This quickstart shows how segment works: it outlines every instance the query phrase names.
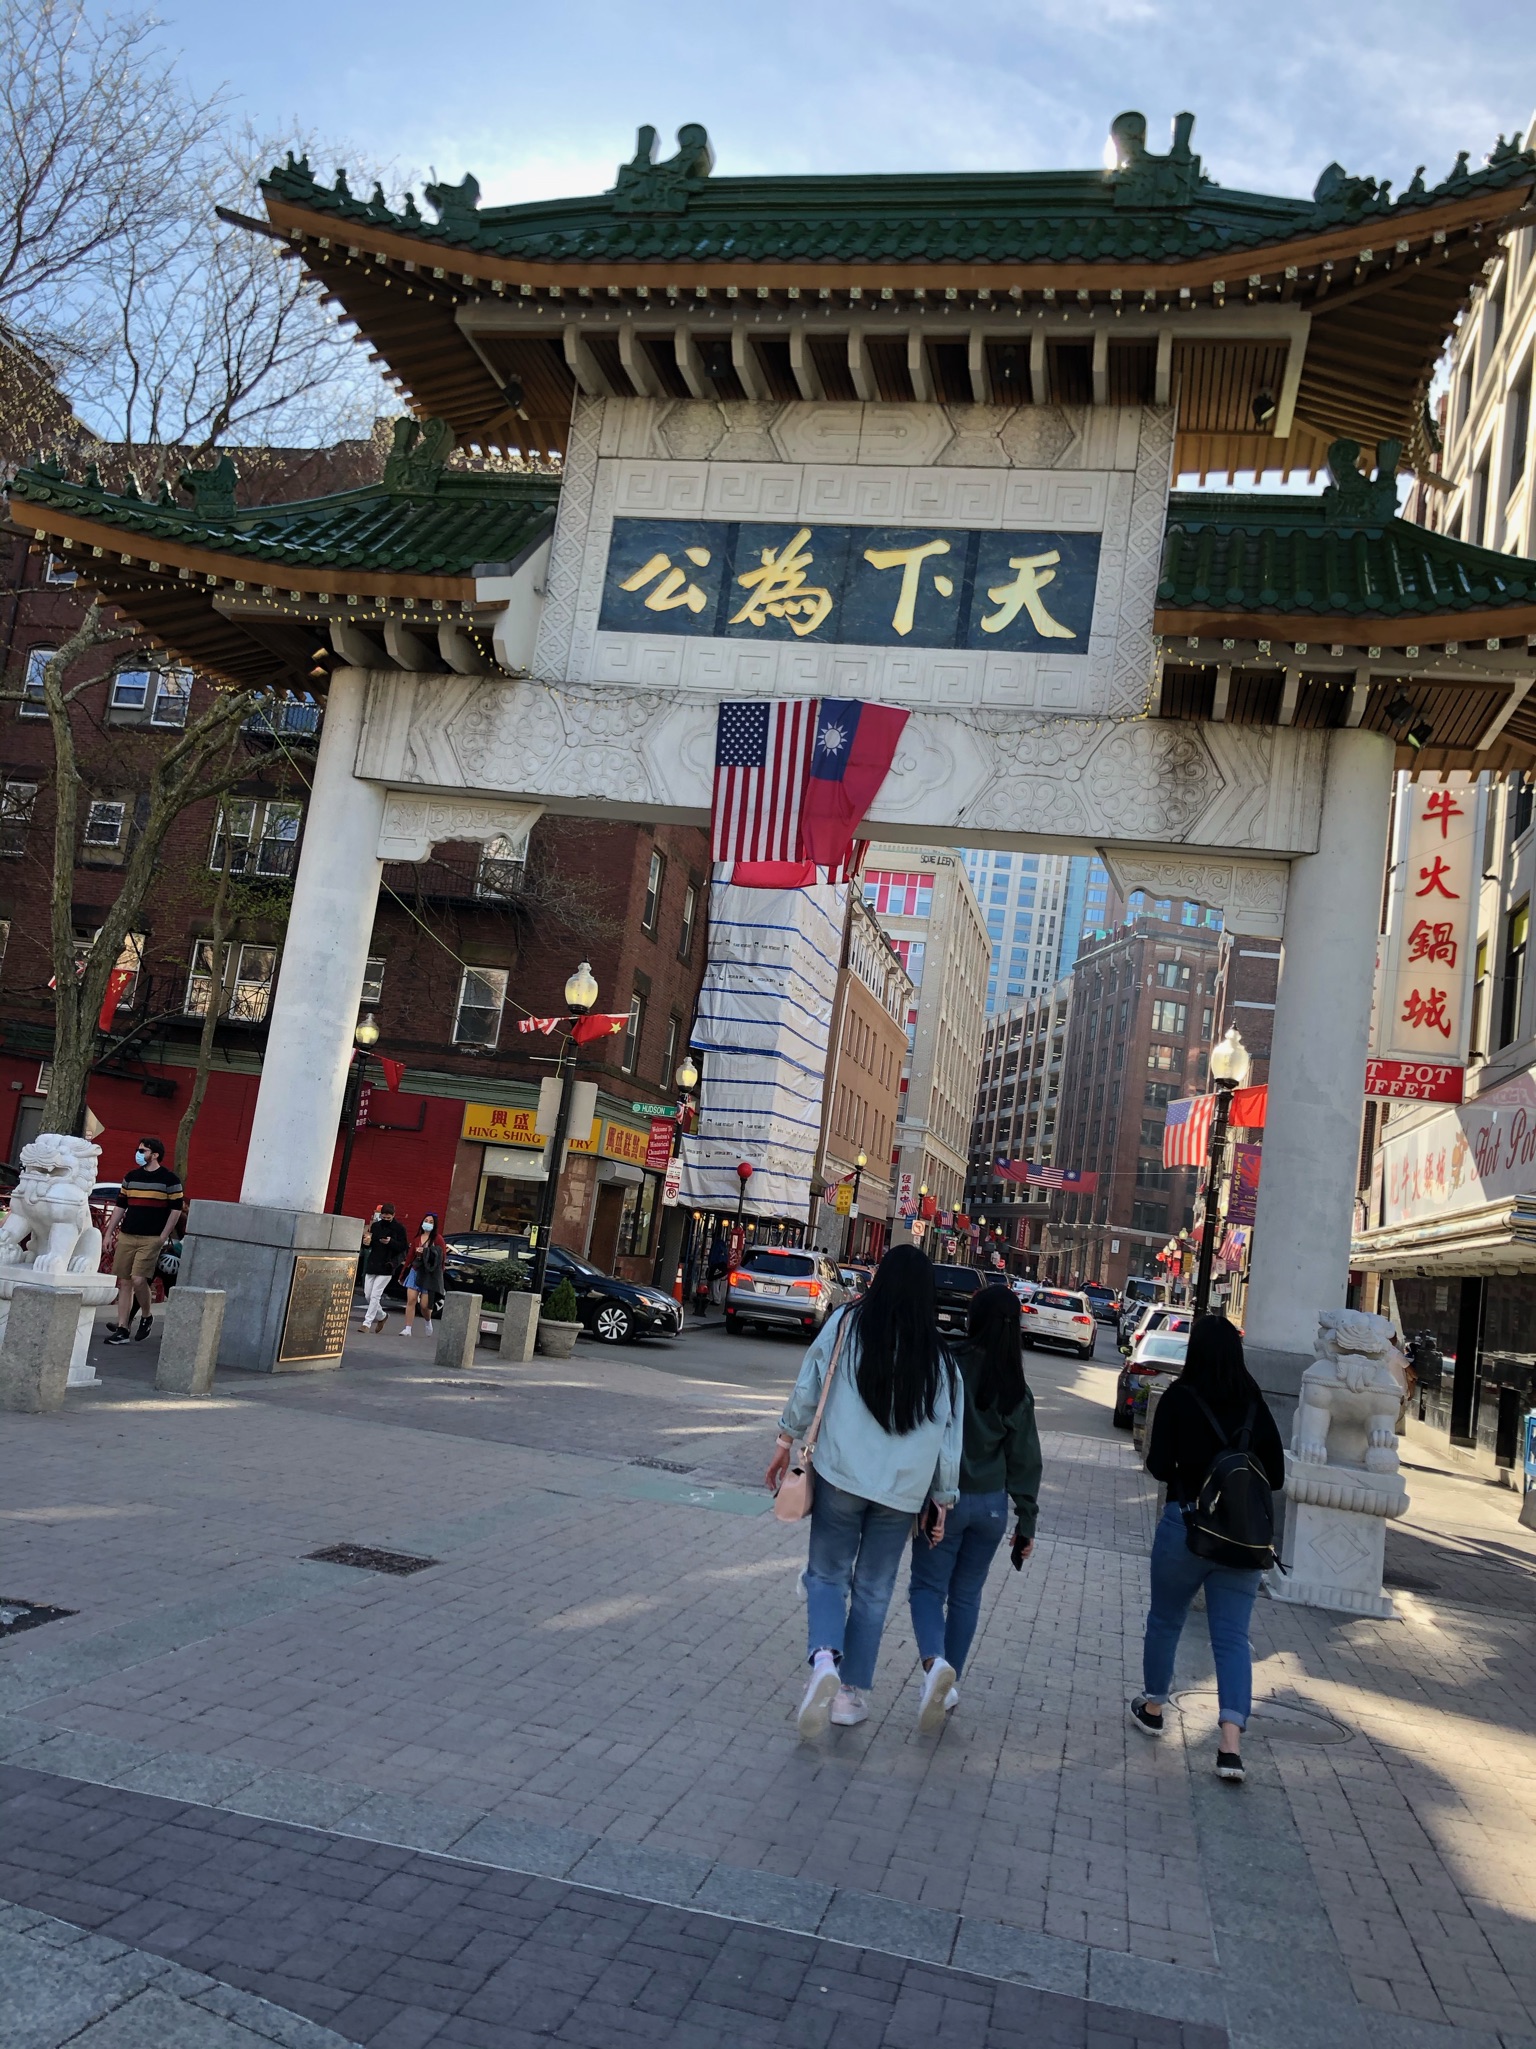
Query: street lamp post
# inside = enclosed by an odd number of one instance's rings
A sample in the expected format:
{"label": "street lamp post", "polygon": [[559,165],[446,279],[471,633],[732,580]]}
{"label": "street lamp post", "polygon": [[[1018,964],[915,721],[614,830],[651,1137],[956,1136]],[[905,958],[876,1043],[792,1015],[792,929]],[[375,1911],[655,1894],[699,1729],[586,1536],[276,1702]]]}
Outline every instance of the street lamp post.
{"label": "street lamp post", "polygon": [[1194,1290],[1193,1314],[1197,1317],[1207,1314],[1216,1239],[1220,1181],[1233,1093],[1246,1082],[1252,1063],[1236,1027],[1231,1027],[1210,1056],[1210,1073],[1217,1092],[1212,1118],[1204,1199],[1203,1229]]}
{"label": "street lamp post", "polygon": [[[574,1079],[576,1041],[569,1033],[564,1037],[556,1061],[556,1076],[562,1086],[547,1174],[542,1194],[530,1290],[536,1302],[541,1302],[557,1195],[557,1187],[568,1128]],[[584,961],[566,982],[564,994],[573,1024],[593,1010],[600,992],[589,963]],[[567,1052],[571,1054],[569,1079],[565,1073]]]}
{"label": "street lamp post", "polygon": [[[682,1150],[683,1123],[686,1115],[692,1107],[691,1091],[697,1087],[700,1076],[690,1052],[685,1051],[683,1062],[675,1070],[675,1080],[679,1093],[677,1114],[673,1124],[670,1157],[675,1159]],[[673,1285],[665,1282],[665,1268],[669,1251],[667,1226],[664,1221],[656,1233],[656,1253],[653,1268],[653,1286],[664,1287],[667,1293],[673,1292]],[[685,1220],[681,1234],[674,1242],[674,1248],[680,1260],[689,1241],[693,1226]]]}
{"label": "street lamp post", "polygon": [[354,1051],[351,1057],[343,1106],[343,1148],[331,1214],[342,1214],[356,1131],[358,1111],[369,1052],[379,1039],[380,1029],[371,1011],[359,1021],[354,1032]]}
{"label": "street lamp post", "polygon": [[845,1263],[849,1258],[851,1253],[854,1225],[858,1212],[858,1202],[862,1173],[868,1162],[867,1154],[861,1149],[857,1155],[849,1215],[845,1227],[842,1257]]}

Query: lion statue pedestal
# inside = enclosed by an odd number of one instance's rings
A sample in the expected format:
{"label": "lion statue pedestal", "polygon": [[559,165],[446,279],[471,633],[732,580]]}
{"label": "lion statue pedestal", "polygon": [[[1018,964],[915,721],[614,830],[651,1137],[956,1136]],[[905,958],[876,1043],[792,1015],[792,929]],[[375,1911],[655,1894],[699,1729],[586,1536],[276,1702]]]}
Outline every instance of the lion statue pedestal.
{"label": "lion statue pedestal", "polygon": [[1385,1521],[1404,1514],[1409,1502],[1398,1469],[1396,1422],[1407,1389],[1406,1363],[1393,1345],[1392,1325],[1385,1318],[1359,1311],[1331,1310],[1320,1314],[1315,1361],[1303,1375],[1291,1444],[1286,1457],[1286,1510],[1280,1560],[1287,1570],[1269,1576],[1272,1597],[1351,1613],[1387,1618],[1396,1612],[1383,1587]]}
{"label": "lion statue pedestal", "polygon": [[68,1386],[94,1385],[98,1377],[88,1362],[88,1348],[97,1311],[112,1301],[117,1287],[111,1275],[99,1272],[103,1240],[91,1217],[89,1202],[101,1149],[83,1138],[43,1132],[25,1146],[20,1157],[21,1174],[0,1229],[0,1345],[3,1341],[13,1293],[18,1284],[75,1296],[80,1304],[68,1375]]}

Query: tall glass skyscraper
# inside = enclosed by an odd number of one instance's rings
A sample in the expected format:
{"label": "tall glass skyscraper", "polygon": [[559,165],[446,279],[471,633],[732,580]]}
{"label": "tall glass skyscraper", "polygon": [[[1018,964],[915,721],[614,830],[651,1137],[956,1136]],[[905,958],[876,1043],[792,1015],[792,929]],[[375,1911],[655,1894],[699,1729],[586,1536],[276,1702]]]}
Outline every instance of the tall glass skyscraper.
{"label": "tall glass skyscraper", "polygon": [[986,919],[991,948],[986,1011],[1007,1010],[1036,998],[1071,968],[1077,956],[1083,932],[1106,924],[1109,875],[1095,856],[1040,855],[963,849],[961,857]]}

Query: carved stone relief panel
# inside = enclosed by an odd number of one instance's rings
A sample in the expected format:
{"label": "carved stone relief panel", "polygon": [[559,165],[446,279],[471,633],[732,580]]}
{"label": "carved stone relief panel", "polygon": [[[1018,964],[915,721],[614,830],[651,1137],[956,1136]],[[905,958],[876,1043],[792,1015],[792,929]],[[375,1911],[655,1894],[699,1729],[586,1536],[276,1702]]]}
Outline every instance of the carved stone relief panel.
{"label": "carved stone relief panel", "polygon": [[1232,861],[1170,857],[1103,850],[1102,856],[1117,891],[1126,899],[1138,889],[1154,900],[1191,901],[1222,909],[1227,929],[1252,936],[1283,938],[1289,864],[1278,861]]}
{"label": "carved stone relief panel", "polygon": [[509,842],[508,860],[525,856],[530,830],[541,814],[541,806],[475,797],[443,797],[392,792],[387,796],[378,839],[378,857],[384,860],[425,861],[434,846],[452,842],[487,843],[497,839]]}

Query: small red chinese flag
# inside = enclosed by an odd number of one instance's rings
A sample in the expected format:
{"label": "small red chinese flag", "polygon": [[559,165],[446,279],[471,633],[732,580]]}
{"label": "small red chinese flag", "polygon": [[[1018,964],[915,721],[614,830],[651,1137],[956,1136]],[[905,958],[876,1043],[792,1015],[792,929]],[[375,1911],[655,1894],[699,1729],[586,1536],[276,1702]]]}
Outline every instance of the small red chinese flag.
{"label": "small red chinese flag", "polygon": [[114,1016],[123,993],[133,978],[133,969],[117,967],[111,971],[98,1018],[98,1029],[105,1032],[110,1029]]}
{"label": "small red chinese flag", "polygon": [[380,1055],[379,1060],[384,1072],[387,1088],[391,1091],[399,1091],[405,1070],[405,1062]]}

